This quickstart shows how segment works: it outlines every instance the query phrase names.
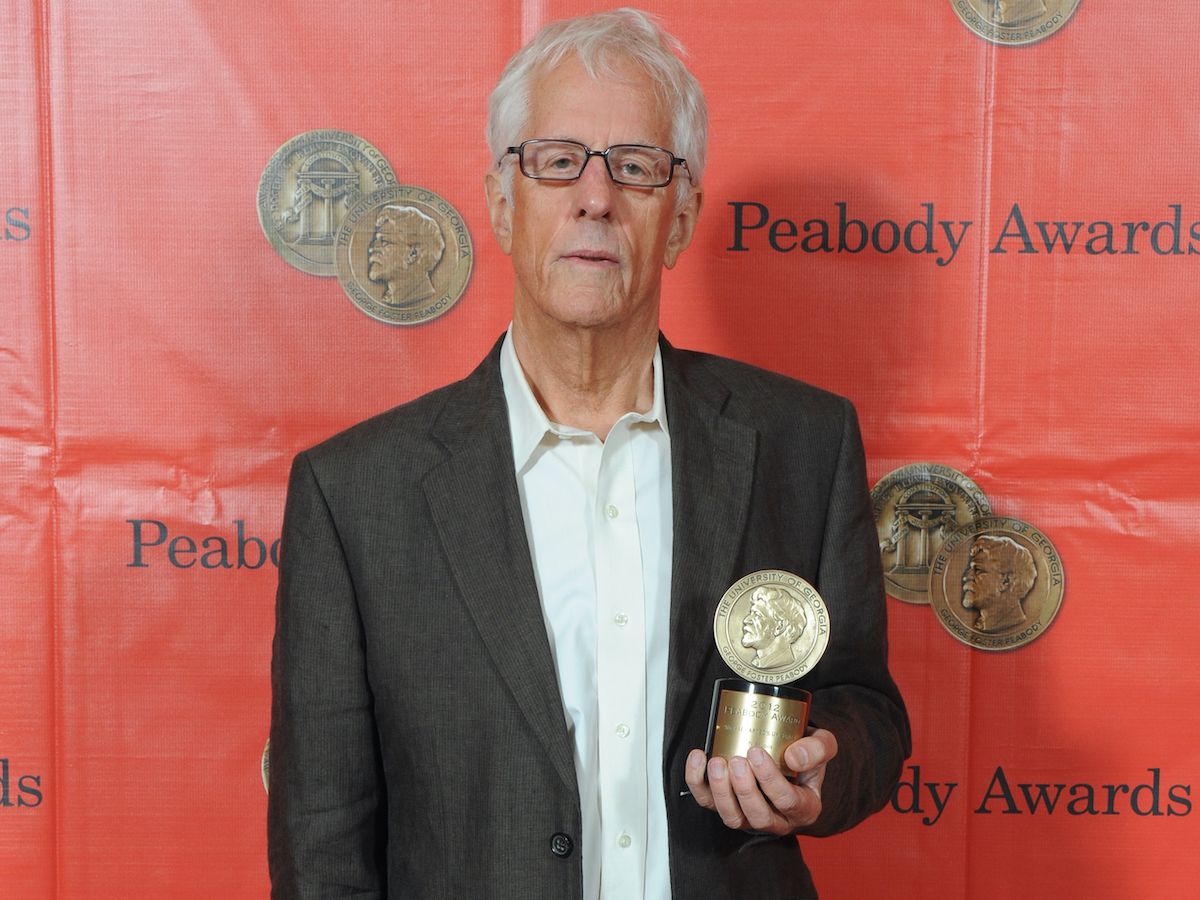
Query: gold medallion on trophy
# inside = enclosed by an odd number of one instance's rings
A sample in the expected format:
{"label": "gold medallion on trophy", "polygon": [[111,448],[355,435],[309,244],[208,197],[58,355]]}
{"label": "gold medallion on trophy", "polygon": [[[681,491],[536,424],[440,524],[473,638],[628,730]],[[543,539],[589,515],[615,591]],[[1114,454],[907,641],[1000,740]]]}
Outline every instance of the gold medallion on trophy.
{"label": "gold medallion on trophy", "polygon": [[345,215],[336,239],[336,261],[338,278],[347,296],[361,311],[383,322],[408,325],[424,323],[445,314],[464,293],[473,267],[473,249],[469,233],[458,211],[439,195],[418,186],[392,185],[362,197]]}
{"label": "gold medallion on trophy", "polygon": [[714,623],[714,634],[718,650],[733,671],[746,680],[767,684],[785,684],[800,678],[814,666],[827,648],[829,633],[828,612],[822,599],[810,584],[798,576],[778,570],[764,570],[747,576],[728,588],[718,605]]}
{"label": "gold medallion on trophy", "polygon": [[742,578],[728,589],[717,606],[714,622],[714,636],[720,655],[739,678],[720,679],[715,683],[706,751],[707,756],[744,757],[751,746],[762,746],[790,779],[798,774],[786,766],[782,755],[787,746],[804,736],[812,696],[807,692],[787,685],[813,669],[825,651],[829,640],[829,613],[821,597],[810,584],[798,576],[779,570],[762,570]]}
{"label": "gold medallion on trophy", "polygon": [[957,639],[979,649],[999,651],[1019,647],[1044,634],[1059,610],[1064,591],[1064,574],[1061,560],[1052,542],[1038,529],[1025,522],[1005,516],[990,516],[971,522],[952,533],[937,552],[931,577],[931,606],[939,622]]}
{"label": "gold medallion on trophy", "polygon": [[979,36],[998,44],[1019,45],[1036,42],[1056,32],[1070,19],[1078,8],[1079,0],[949,0],[961,21]]}
{"label": "gold medallion on trophy", "polygon": [[260,179],[257,202],[260,225],[272,246],[287,263],[309,274],[332,277],[336,275],[335,239],[345,214],[363,195],[397,182],[394,173],[384,156],[368,142],[352,134],[338,130],[322,129],[310,131],[294,137],[277,150],[268,163]]}
{"label": "gold medallion on trophy", "polygon": [[889,595],[910,603],[929,604],[929,580],[932,561],[943,540],[957,528],[975,519],[992,514],[990,504],[980,488],[967,476],[951,467],[933,463],[917,463],[898,468],[882,478],[870,492],[878,532],[886,589]]}

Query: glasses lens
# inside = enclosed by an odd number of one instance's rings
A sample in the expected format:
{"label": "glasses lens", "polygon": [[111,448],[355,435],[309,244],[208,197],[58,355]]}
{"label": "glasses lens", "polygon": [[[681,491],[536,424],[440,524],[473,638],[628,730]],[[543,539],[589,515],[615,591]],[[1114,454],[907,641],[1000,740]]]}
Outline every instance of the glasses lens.
{"label": "glasses lens", "polygon": [[570,142],[549,140],[536,140],[525,143],[522,153],[522,165],[524,173],[529,177],[540,179],[561,180],[573,180],[579,176],[587,158],[586,148],[579,144]]}
{"label": "glasses lens", "polygon": [[671,180],[672,167],[672,155],[667,151],[661,149],[635,145],[618,145],[610,148],[608,152],[608,160],[613,179],[619,183],[640,186],[663,186]]}

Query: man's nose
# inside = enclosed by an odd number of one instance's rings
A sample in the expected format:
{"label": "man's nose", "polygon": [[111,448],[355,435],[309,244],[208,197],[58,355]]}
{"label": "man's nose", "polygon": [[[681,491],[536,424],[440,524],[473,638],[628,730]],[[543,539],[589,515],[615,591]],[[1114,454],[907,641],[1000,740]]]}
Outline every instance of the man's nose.
{"label": "man's nose", "polygon": [[576,183],[578,218],[607,218],[612,211],[616,186],[609,176],[604,159],[598,156],[590,156],[585,162],[583,169]]}

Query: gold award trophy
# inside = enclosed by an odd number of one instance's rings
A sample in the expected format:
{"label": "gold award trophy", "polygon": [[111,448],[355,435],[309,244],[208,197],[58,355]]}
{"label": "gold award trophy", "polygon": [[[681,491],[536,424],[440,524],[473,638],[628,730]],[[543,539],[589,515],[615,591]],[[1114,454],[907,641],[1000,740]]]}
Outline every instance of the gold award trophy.
{"label": "gold award trophy", "polygon": [[766,750],[789,780],[798,775],[784,763],[783,754],[787,746],[805,735],[812,694],[788,685],[814,668],[829,644],[829,612],[816,590],[801,577],[779,570],[764,570],[746,576],[727,589],[718,605],[714,622],[714,636],[720,654],[738,676],[715,681],[706,749],[706,756],[745,757],[750,747],[759,746]]}

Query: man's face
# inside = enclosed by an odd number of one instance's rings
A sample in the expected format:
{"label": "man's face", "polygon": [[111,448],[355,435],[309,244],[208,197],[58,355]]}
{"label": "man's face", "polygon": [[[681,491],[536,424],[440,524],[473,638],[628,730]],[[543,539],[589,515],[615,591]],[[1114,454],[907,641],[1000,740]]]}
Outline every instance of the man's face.
{"label": "man's face", "polygon": [[993,563],[987,550],[977,547],[972,550],[969,564],[963,578],[963,592],[962,605],[966,608],[986,609],[998,601],[1004,586],[1005,576]]}
{"label": "man's face", "polygon": [[414,236],[409,231],[397,226],[390,218],[382,217],[377,223],[374,236],[368,247],[368,278],[377,282],[384,282],[398,279],[415,257]]}
{"label": "man's face", "polygon": [[772,637],[772,626],[771,621],[764,608],[762,600],[756,600],[752,604],[749,612],[743,621],[743,633],[741,642],[744,647],[758,649],[766,645]]}
{"label": "man's face", "polygon": [[[675,213],[676,183],[662,188],[635,188],[613,184],[601,158],[591,158],[580,177],[574,182],[537,181],[514,172],[512,204],[502,196],[499,172],[488,173],[488,190],[492,224],[503,250],[511,255],[515,273],[515,316],[544,316],[566,325],[589,327],[611,325],[639,316],[656,328],[662,268],[671,266],[690,240],[700,205],[697,193],[679,214]],[[520,139],[570,139],[601,150],[623,142],[671,148],[670,122],[655,97],[648,77],[635,70],[626,70],[627,82],[594,83],[577,60],[571,58],[534,80],[529,118]]]}

